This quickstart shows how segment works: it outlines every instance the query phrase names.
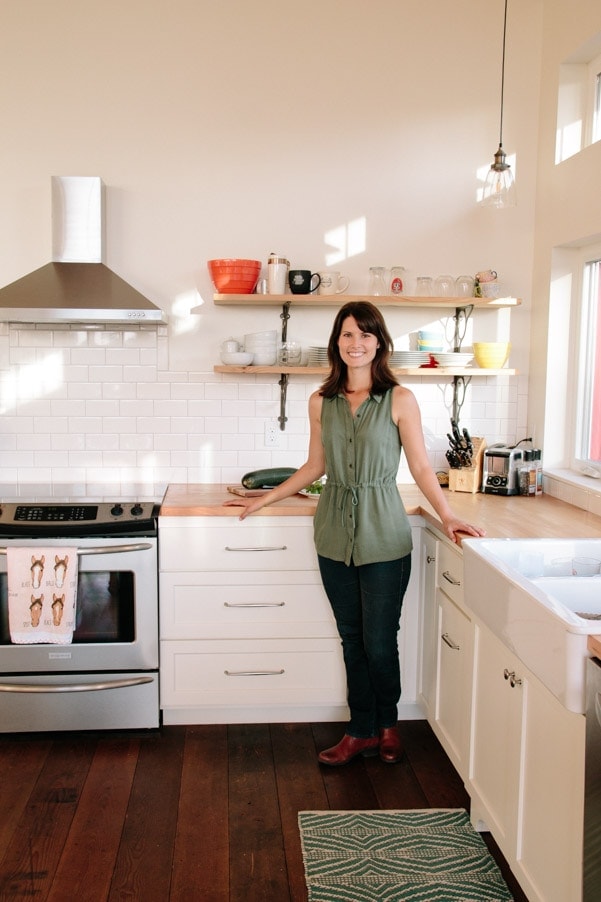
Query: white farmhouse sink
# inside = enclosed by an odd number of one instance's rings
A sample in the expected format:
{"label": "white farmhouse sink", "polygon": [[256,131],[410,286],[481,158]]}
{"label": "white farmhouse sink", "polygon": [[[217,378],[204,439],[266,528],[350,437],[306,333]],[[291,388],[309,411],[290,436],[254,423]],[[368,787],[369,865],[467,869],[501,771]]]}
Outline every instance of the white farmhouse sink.
{"label": "white farmhouse sink", "polygon": [[[601,539],[463,539],[465,600],[472,611],[547,687],[568,709],[583,714],[586,708],[585,675],[588,634],[601,634],[601,621],[593,618],[601,613],[601,575],[582,576],[573,573],[589,572],[591,562],[601,562]],[[575,559],[589,559],[580,564]]]}

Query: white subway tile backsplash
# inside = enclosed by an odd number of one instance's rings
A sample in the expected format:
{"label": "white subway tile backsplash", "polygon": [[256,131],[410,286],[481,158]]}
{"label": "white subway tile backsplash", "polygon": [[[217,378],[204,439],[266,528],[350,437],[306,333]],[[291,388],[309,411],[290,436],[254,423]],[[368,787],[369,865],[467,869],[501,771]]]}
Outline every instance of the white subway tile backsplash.
{"label": "white subway tile backsplash", "polygon": [[155,366],[135,366],[125,365],[123,368],[123,381],[140,383],[156,381],[157,374],[157,370]]}
{"label": "white subway tile backsplash", "polygon": [[111,365],[140,367],[140,353],[138,349],[132,348],[113,348],[106,351],[105,361],[107,365]]}
{"label": "white subway tile backsplash", "polygon": [[[12,326],[0,324],[0,461],[4,479],[24,486],[24,495],[35,487],[60,494],[69,485],[75,495],[127,492],[127,486],[166,486],[168,482],[237,482],[245,472],[262,466],[302,465],[309,440],[307,405],[310,395],[322,382],[315,376],[292,376],[287,385],[286,424],[275,449],[264,447],[265,420],[280,416],[280,388],[277,374],[239,375],[170,370],[167,327],[100,328]],[[491,442],[513,439],[527,417],[527,379],[473,377],[460,412],[460,425]],[[412,377],[405,382],[415,394],[420,407],[428,452],[434,467],[444,466],[451,412],[452,386],[449,379],[441,386],[427,377]],[[399,479],[409,479],[405,461],[399,471]]]}
{"label": "white subway tile backsplash", "polygon": [[[168,386],[169,392],[164,398],[171,398],[174,400],[201,400],[209,396],[205,393],[208,386],[196,383],[176,383]],[[235,386],[232,386],[233,394],[229,392],[222,397],[236,397]],[[216,399],[219,400],[221,397],[215,394]]]}
{"label": "white subway tile backsplash", "polygon": [[220,433],[232,433],[238,431],[238,421],[236,417],[207,417],[205,419],[205,430],[207,434]]}
{"label": "white subway tile backsplash", "polygon": [[85,365],[89,367],[102,367],[106,362],[106,352],[104,348],[93,348],[89,347],[79,347],[71,350],[69,359],[72,365]]}
{"label": "white subway tile backsplash", "polygon": [[123,377],[122,368],[118,366],[95,365],[89,365],[88,372],[88,380],[102,384],[109,383],[123,383]]}
{"label": "white subway tile backsplash", "polygon": [[112,414],[121,417],[129,417],[133,418],[146,417],[150,418],[158,413],[156,402],[151,400],[129,399],[122,399],[116,403],[116,408]]}
{"label": "white subway tile backsplash", "polygon": [[128,433],[118,435],[118,447],[123,450],[150,451],[155,447],[155,439],[152,435],[137,433]]}
{"label": "white subway tile backsplash", "polygon": [[105,433],[93,433],[84,436],[85,448],[91,451],[100,450],[114,450],[120,447],[120,435],[116,433],[103,432]]}

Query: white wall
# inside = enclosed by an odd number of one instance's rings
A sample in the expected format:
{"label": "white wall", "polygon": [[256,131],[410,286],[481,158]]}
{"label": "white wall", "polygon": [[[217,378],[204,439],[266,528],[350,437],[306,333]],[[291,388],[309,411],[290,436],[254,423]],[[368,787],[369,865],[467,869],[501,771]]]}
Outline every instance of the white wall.
{"label": "white wall", "polygon": [[575,287],[570,275],[576,248],[600,239],[601,233],[601,141],[556,164],[555,155],[560,69],[563,65],[588,58],[601,51],[601,10],[596,0],[579,0],[566,4],[559,0],[544,0],[544,40],[541,64],[542,70],[537,172],[537,193],[533,273],[530,375],[528,387],[529,419],[545,451],[545,462],[555,469],[555,478],[546,480],[546,490],[568,501],[598,514],[601,510],[601,497],[597,482],[560,471],[567,465],[571,451],[570,435],[573,429],[574,387],[567,383],[567,365],[570,352],[569,335],[569,307]]}
{"label": "white wall", "polygon": [[[265,259],[272,250],[311,270],[334,265],[350,276],[353,295],[366,291],[369,265],[405,265],[411,282],[417,274],[470,273],[493,266],[509,292],[525,299],[520,310],[474,317],[473,338],[511,337],[512,363],[523,375],[520,379],[473,380],[462,411],[461,424],[490,441],[520,439],[529,424],[526,402],[535,205],[542,0],[510,1],[505,92],[504,148],[517,156],[518,208],[500,212],[477,207],[478,174],[487,170],[498,142],[502,0],[419,3],[414,0],[307,0],[303,3],[233,0],[218,3],[96,0],[84,3],[4,0],[0,55],[5,76],[0,82],[0,115],[6,140],[0,145],[0,284],[5,285],[51,259],[50,175],[100,175],[107,188],[105,263],[169,313],[169,330],[133,331],[0,328],[2,482],[24,486],[111,483],[235,480],[252,466],[301,462],[306,446],[306,397],[315,384],[309,377],[291,380],[287,428],[280,450],[263,448],[264,420],[279,414],[279,388],[271,376],[241,380],[212,373],[222,338],[281,324],[275,310],[214,307],[206,260],[220,255]],[[449,417],[448,395],[426,380],[416,384],[434,464],[443,463]],[[295,313],[288,332],[306,344],[325,342],[334,313],[330,309]],[[408,333],[432,322],[432,313],[385,311],[393,335],[401,345]],[[62,379],[36,391],[26,387],[28,366],[59,359]],[[348,243],[358,230],[364,241]],[[200,303],[202,315],[189,314]]]}

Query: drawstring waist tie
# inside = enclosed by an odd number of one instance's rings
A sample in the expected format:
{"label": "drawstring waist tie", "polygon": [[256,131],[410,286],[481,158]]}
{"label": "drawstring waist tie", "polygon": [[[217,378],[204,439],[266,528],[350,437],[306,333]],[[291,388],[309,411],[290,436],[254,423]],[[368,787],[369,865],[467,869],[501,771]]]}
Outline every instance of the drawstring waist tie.
{"label": "drawstring waist tie", "polygon": [[[391,478],[353,484],[339,483],[328,480],[326,485],[342,489],[339,505],[341,513],[341,526],[347,527],[347,513],[351,514],[351,523],[353,530],[355,527],[355,509],[359,504],[359,497],[358,490],[363,489],[379,488],[390,486],[396,486],[396,480]],[[350,511],[347,510],[350,503]]]}

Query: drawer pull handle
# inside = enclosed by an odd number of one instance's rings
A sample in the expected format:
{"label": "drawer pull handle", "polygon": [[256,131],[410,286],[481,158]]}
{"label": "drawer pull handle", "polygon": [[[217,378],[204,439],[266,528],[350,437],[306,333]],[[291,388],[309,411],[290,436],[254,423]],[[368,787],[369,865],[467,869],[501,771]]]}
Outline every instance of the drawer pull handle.
{"label": "drawer pull handle", "polygon": [[457,586],[461,586],[461,581],[454,578],[449,571],[443,571],[442,575],[444,579],[452,585]]}
{"label": "drawer pull handle", "polygon": [[248,603],[238,603],[224,602],[224,607],[229,608],[260,608],[281,607],[285,606],[285,602],[276,602],[270,603],[266,602]]}
{"label": "drawer pull handle", "polygon": [[234,671],[224,670],[224,674],[228,676],[267,676],[282,675],[286,672],[283,668],[278,670],[268,670],[246,671]]}
{"label": "drawer pull handle", "polygon": [[426,558],[427,563],[429,564],[435,561],[436,559],[434,555],[427,555]]}
{"label": "drawer pull handle", "polygon": [[504,679],[509,681],[511,687],[514,688],[522,685],[522,679],[517,677],[516,676],[515,671],[509,671],[506,667],[504,670]]}
{"label": "drawer pull handle", "polygon": [[287,546],[263,546],[241,547],[235,547],[225,546],[225,551],[236,552],[244,552],[267,551],[282,551],[287,550]]}
{"label": "drawer pull handle", "polygon": [[454,642],[451,638],[448,633],[443,633],[441,637],[442,639],[448,647],[454,650],[460,650],[460,646]]}

